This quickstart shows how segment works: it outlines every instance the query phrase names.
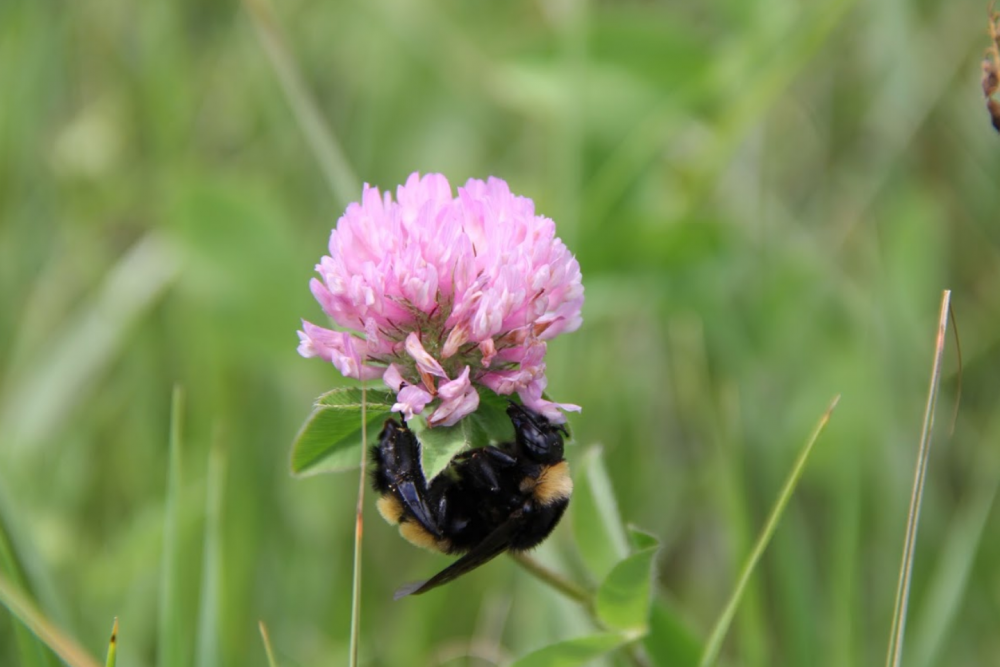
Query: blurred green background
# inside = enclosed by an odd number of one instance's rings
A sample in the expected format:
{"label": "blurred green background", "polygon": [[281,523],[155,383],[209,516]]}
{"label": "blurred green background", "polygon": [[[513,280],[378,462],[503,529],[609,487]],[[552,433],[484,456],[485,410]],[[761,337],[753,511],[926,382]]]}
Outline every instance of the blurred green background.
{"label": "blurred green background", "polygon": [[[993,665],[1000,654],[1000,516],[994,511],[1000,434],[1000,137],[990,127],[978,81],[988,19],[985,0],[789,0],[682,2],[294,0],[276,3],[275,19],[346,160],[329,185],[245,7],[236,1],[0,0],[0,510],[3,571],[27,584],[45,613],[97,655],[103,653],[113,616],[121,618],[119,665],[139,667],[171,654],[178,665],[265,665],[256,621],[265,620],[283,665],[344,664],[348,643],[355,473],[295,480],[288,473],[289,444],[318,394],[342,382],[332,367],[296,355],[299,318],[323,321],[307,285],[333,225],[362,180],[391,190],[413,171],[441,171],[457,186],[470,177],[501,176],[552,219],[582,266],[587,297],[582,329],[549,345],[550,394],[579,405],[571,465],[594,443],[602,444],[623,517],[661,537],[658,583],[697,637],[707,634],[800,446],[834,394],[844,396],[737,614],[722,660],[727,665],[870,665],[884,660],[941,290],[951,287],[962,346],[961,402],[950,438],[959,363],[951,340],[916,557],[905,665]],[[365,526],[362,663],[392,665],[482,664],[585,631],[586,618],[504,558],[426,597],[392,603],[395,586],[437,572],[448,560],[413,549],[379,518],[369,497]],[[185,392],[180,486],[167,504],[169,405],[175,383]],[[28,653],[13,618],[0,612],[0,665],[56,664]],[[540,551],[540,559],[582,577],[567,524]],[[161,580],[166,507],[177,521],[176,576]],[[164,584],[184,615],[168,637],[157,636]]]}

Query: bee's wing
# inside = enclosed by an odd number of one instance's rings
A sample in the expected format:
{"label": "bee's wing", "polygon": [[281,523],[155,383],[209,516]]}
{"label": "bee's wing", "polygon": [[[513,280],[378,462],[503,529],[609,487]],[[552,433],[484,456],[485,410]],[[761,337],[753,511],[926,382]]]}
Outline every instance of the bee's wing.
{"label": "bee's wing", "polygon": [[523,515],[522,511],[518,510],[511,515],[508,519],[465,555],[428,580],[404,585],[395,592],[394,599],[398,599],[413,594],[421,594],[455,579],[475,569],[491,560],[506,550],[510,545],[513,536],[519,526]]}

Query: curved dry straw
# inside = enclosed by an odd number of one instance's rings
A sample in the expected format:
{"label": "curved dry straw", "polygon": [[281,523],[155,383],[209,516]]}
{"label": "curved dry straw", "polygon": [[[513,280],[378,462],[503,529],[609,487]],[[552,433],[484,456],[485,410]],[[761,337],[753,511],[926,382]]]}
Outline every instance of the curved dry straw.
{"label": "curved dry straw", "polygon": [[35,605],[31,599],[10,582],[0,572],[0,606],[6,607],[14,617],[23,624],[64,662],[71,667],[99,667],[99,663],[82,646],[45,616]]}
{"label": "curved dry straw", "polygon": [[927,468],[941,369],[950,304],[951,290],[943,290],[933,363],[916,466],[909,510],[900,571],[886,663],[887,667],[897,667],[901,664],[903,643],[916,538]]}

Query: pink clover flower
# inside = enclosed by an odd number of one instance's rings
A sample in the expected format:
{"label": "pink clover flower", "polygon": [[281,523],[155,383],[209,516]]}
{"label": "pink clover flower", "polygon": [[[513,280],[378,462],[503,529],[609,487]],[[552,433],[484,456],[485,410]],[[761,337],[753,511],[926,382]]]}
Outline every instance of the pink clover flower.
{"label": "pink clover flower", "polygon": [[452,426],[479,406],[478,385],[503,395],[517,393],[524,404],[557,423],[566,421],[561,411],[581,409],[576,405],[555,403],[541,398],[546,384],[544,356],[548,339],[579,328],[584,294],[578,262],[556,235],[553,220],[535,214],[533,201],[512,194],[503,179],[469,180],[455,198],[445,176],[413,173],[393,196],[366,185],[360,202],[350,204],[331,234],[328,255],[321,258],[309,288],[338,330],[327,329],[303,320],[298,351],[303,357],[318,357],[333,364],[346,378],[381,379],[398,394],[393,409],[410,418],[432,404],[428,425]]}

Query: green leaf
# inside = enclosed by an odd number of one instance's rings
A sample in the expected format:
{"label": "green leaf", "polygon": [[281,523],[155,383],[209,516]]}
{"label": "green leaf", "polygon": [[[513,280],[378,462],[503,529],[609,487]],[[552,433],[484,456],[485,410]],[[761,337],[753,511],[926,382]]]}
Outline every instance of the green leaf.
{"label": "green leaf", "polygon": [[643,646],[654,664],[660,667],[696,667],[702,650],[702,644],[682,620],[675,609],[664,598],[656,597],[653,602],[649,618],[649,631],[643,640]]}
{"label": "green leaf", "polygon": [[634,551],[637,551],[658,546],[659,542],[658,538],[653,534],[635,526],[629,524],[628,529],[629,541]]}
{"label": "green leaf", "polygon": [[183,578],[181,551],[180,508],[183,492],[183,454],[184,392],[180,386],[175,385],[172,395],[170,419],[166,494],[164,502],[162,554],[160,565],[157,656],[155,664],[159,667],[168,667],[187,662],[187,640],[184,628],[185,621],[180,594]]}
{"label": "green leaf", "polygon": [[597,580],[603,580],[614,566],[628,554],[628,545],[600,448],[595,446],[585,454],[581,467],[575,476],[575,487],[572,504],[574,534],[584,563]]}
{"label": "green leaf", "polygon": [[514,436],[513,427],[506,413],[507,400],[487,390],[480,390],[480,404],[476,411],[461,420],[453,426],[428,428],[423,418],[414,419],[408,422],[421,442],[422,466],[427,479],[432,479],[448,466],[453,457],[464,449],[489,445],[512,440]]}
{"label": "green leaf", "polygon": [[421,444],[421,463],[425,476],[428,480],[433,478],[443,470],[457,453],[466,448],[473,446],[473,426],[471,417],[467,417],[451,427],[441,427],[427,428],[423,419],[415,419],[410,421],[410,425],[416,434]]}
{"label": "green leaf", "polygon": [[647,633],[650,602],[652,563],[659,546],[654,546],[638,552],[624,559],[614,566],[599,588],[595,600],[595,611],[606,627],[614,630],[629,631],[640,635]]}
{"label": "green leaf", "polygon": [[[310,415],[302,426],[293,443],[291,459],[291,472],[298,476],[302,476],[347,470],[357,466],[361,459],[362,437],[362,389],[354,387],[334,389],[318,398]],[[394,398],[390,392],[381,390],[367,390],[366,395],[366,425],[370,441],[383,421],[390,416]]]}
{"label": "green leaf", "polygon": [[[361,413],[362,393],[360,387],[334,389],[318,398],[311,413],[297,435],[292,447],[291,468],[293,474],[301,476],[348,470],[357,466],[361,456]],[[422,465],[428,480],[440,473],[457,453],[466,448],[477,447],[513,439],[513,428],[506,414],[507,400],[487,390],[480,390],[480,405],[476,411],[453,426],[428,428],[424,417],[418,416],[407,422],[420,440],[422,449]],[[369,442],[373,439],[385,419],[391,416],[395,397],[388,390],[368,390],[366,420]]]}
{"label": "green leaf", "polygon": [[533,652],[514,662],[511,667],[574,667],[585,664],[602,655],[633,641],[635,637],[626,633],[603,633],[567,640],[553,644]]}
{"label": "green leaf", "polygon": [[480,387],[480,403],[476,411],[470,415],[477,427],[485,436],[484,444],[496,444],[502,442],[511,442],[514,438],[513,426],[507,413],[509,398],[500,396],[489,390]]}

